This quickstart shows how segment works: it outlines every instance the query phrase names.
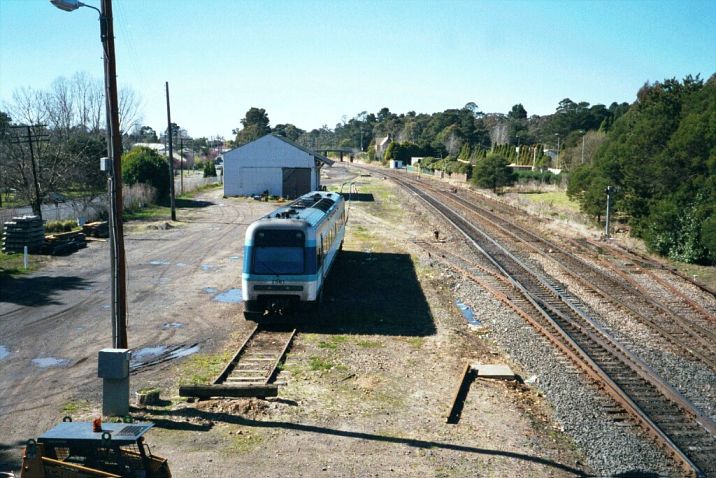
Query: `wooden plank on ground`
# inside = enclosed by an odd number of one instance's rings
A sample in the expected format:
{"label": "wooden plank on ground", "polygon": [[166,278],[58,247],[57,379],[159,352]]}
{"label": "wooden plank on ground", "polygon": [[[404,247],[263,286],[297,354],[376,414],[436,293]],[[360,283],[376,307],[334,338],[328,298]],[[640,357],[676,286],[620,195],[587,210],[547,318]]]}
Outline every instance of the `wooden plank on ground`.
{"label": "wooden plank on ground", "polygon": [[469,363],[465,365],[465,366],[455,390],[449,412],[446,421],[449,424],[455,424],[459,421],[463,406],[469,387],[469,382],[468,378],[470,374],[471,368]]}
{"label": "wooden plank on ground", "polygon": [[196,397],[205,399],[215,397],[256,397],[261,398],[278,396],[278,386],[274,384],[236,385],[214,384],[210,385],[206,385],[188,385],[179,387],[179,395],[183,397]]}

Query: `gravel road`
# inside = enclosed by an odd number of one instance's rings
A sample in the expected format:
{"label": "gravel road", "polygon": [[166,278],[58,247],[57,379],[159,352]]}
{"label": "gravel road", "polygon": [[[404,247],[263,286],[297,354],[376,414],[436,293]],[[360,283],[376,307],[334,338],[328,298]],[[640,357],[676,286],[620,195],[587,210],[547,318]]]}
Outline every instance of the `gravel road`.
{"label": "gravel road", "polygon": [[[54,257],[41,271],[4,279],[0,286],[0,436],[0,470],[3,461],[16,462],[19,452],[17,448],[3,451],[43,432],[58,421],[77,395],[84,395],[89,399],[98,398],[101,384],[97,377],[97,354],[100,349],[111,346],[109,299],[109,259],[107,242],[93,240],[87,248],[67,257]],[[128,334],[130,347],[134,350],[161,347],[200,345],[199,350],[212,351],[231,333],[246,326],[235,305],[212,300],[220,292],[239,287],[244,232],[247,225],[259,216],[272,209],[273,205],[247,200],[223,200],[220,189],[198,197],[192,208],[178,210],[178,222],[168,227],[165,222],[149,223],[130,223],[125,226],[128,281]]]}

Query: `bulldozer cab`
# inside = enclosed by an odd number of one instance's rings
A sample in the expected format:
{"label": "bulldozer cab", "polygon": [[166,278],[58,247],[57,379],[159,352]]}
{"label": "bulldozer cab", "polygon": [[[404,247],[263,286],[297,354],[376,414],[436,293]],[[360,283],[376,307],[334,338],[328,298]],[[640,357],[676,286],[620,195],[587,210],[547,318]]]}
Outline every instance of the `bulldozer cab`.
{"label": "bulldozer cab", "polygon": [[171,478],[167,460],[152,454],[149,448],[144,442],[143,435],[154,425],[150,423],[103,423],[100,431],[94,431],[93,422],[77,422],[65,421],[45,433],[36,440],[29,440],[25,449],[21,478],[93,478],[97,477],[114,478]]}

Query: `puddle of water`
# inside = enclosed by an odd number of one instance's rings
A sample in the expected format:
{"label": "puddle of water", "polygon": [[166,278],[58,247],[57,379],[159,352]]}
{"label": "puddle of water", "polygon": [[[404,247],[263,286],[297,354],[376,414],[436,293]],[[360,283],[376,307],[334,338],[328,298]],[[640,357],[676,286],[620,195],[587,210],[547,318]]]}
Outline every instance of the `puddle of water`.
{"label": "puddle of water", "polygon": [[160,345],[142,348],[132,351],[130,362],[130,371],[136,370],[144,366],[151,365],[188,356],[197,352],[201,349],[199,344],[191,344],[193,345],[170,346]]}
{"label": "puddle of water", "polygon": [[460,310],[462,314],[470,325],[478,326],[482,326],[481,321],[475,318],[473,309],[458,299],[454,302]]}
{"label": "puddle of water", "polygon": [[168,329],[175,328],[173,329],[183,328],[184,326],[185,325],[179,322],[170,322],[168,323],[164,323],[161,328],[165,330]]}
{"label": "puddle of water", "polygon": [[149,261],[149,264],[154,265],[169,265],[170,263],[169,261],[163,260],[153,260]]}
{"label": "puddle of water", "polygon": [[10,353],[5,346],[0,346],[0,360],[1,360],[5,358],[10,355]]}
{"label": "puddle of water", "polygon": [[188,356],[197,352],[200,350],[200,345],[197,344],[190,347],[183,347],[173,351],[168,354],[169,359],[175,359]]}
{"label": "puddle of water", "polygon": [[216,268],[216,265],[210,264],[202,264],[200,267],[202,270],[206,272],[211,271],[211,270]]}
{"label": "puddle of water", "polygon": [[230,256],[229,259],[233,261],[240,260],[241,258],[241,256]]}
{"label": "puddle of water", "polygon": [[130,363],[140,362],[144,362],[160,355],[167,349],[167,346],[161,345],[156,346],[140,348],[140,349],[133,350],[132,349]]}
{"label": "puddle of water", "polygon": [[226,291],[215,296],[214,299],[219,302],[230,303],[240,303],[242,300],[242,291],[238,288],[233,288],[235,289],[230,289]]}
{"label": "puddle of water", "polygon": [[187,265],[187,264],[180,262],[178,262],[177,261],[176,266],[181,267],[186,267]]}
{"label": "puddle of water", "polygon": [[219,291],[217,290],[219,289],[212,287],[206,287],[202,289],[202,292],[209,294],[213,294]]}
{"label": "puddle of water", "polygon": [[108,310],[111,309],[111,305],[109,304],[103,304],[102,307],[102,309]]}
{"label": "puddle of water", "polygon": [[36,366],[42,368],[57,367],[61,367],[68,366],[72,361],[68,359],[60,359],[52,357],[44,357],[40,358],[36,358],[31,361]]}

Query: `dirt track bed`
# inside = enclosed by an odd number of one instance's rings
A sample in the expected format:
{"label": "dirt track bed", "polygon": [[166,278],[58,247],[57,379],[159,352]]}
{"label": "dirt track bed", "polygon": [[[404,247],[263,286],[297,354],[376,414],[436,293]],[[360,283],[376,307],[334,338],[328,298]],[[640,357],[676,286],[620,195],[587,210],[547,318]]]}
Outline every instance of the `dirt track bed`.
{"label": "dirt track bed", "polygon": [[[391,185],[376,179],[366,179],[360,191],[372,193],[375,201],[353,204],[344,252],[332,273],[322,318],[302,324],[277,381],[286,383],[276,400],[216,400],[188,403],[175,396],[179,382],[207,378],[251,329],[241,317],[242,304],[219,303],[212,299],[217,293],[239,285],[242,237],[246,224],[272,205],[207,195],[211,205],[194,210],[178,228],[131,227],[127,239],[130,273],[130,315],[143,320],[130,321],[130,345],[141,347],[169,343],[200,343],[202,351],[190,357],[138,370],[132,377],[132,391],[150,385],[162,388],[162,406],[132,410],[133,417],[155,421],[156,427],[147,438],[154,452],[169,457],[174,476],[567,476],[590,471],[572,443],[553,420],[549,405],[536,389],[520,384],[479,380],[472,384],[459,425],[446,425],[445,419],[457,378],[466,362],[511,363],[494,345],[469,328],[454,303],[453,280],[409,243],[415,239],[430,240],[433,227],[422,213],[408,212],[390,202],[397,194]],[[106,345],[107,335],[95,330],[47,353],[80,361],[68,368],[45,370],[27,369],[26,380],[0,383],[0,388],[17,384],[14,394],[0,394],[2,442],[0,463],[17,470],[17,441],[39,434],[66,413],[86,419],[98,412],[100,392],[96,371],[96,350]],[[55,295],[55,302],[93,304],[62,320],[73,327],[90,327],[101,313],[107,272],[98,266],[87,271],[87,291]],[[17,367],[39,354],[52,337],[44,337],[35,349],[0,360],[0,376],[4,377],[11,360]],[[26,315],[46,321],[52,307],[41,311],[28,300]],[[98,245],[94,256],[85,258],[87,266],[103,262],[107,250]],[[58,261],[39,274],[61,276],[69,271]],[[32,410],[19,406],[20,399],[40,400],[40,407]],[[17,319],[17,304],[0,310]],[[31,349],[33,342],[18,330],[14,332]],[[64,383],[68,375],[79,387]]]}

